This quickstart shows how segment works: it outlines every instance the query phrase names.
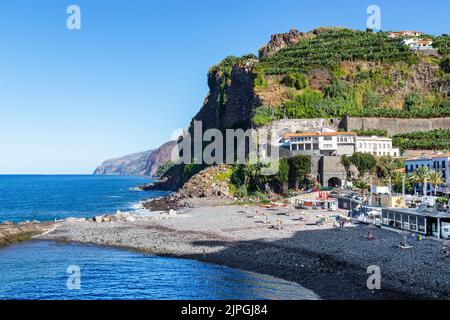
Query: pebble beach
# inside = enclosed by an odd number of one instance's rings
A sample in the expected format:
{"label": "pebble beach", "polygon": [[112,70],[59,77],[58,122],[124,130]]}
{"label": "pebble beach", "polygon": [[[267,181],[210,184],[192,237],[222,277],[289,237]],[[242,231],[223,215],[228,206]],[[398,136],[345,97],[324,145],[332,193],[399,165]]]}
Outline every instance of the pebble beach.
{"label": "pebble beach", "polygon": [[[117,215],[113,218],[86,220],[71,220],[63,223],[55,230],[38,238],[42,239],[119,247],[155,255],[193,259],[269,275],[296,282],[313,291],[323,299],[448,299],[450,289],[450,259],[440,255],[441,243],[433,240],[417,241],[411,237],[408,242],[413,248],[405,250],[395,246],[404,240],[404,235],[388,230],[349,223],[342,229],[330,221],[322,225],[316,225],[316,213],[298,213],[286,208],[265,208],[246,206],[224,205],[226,206],[186,208],[168,213],[156,213],[145,216],[131,214]],[[381,271],[381,289],[372,291],[367,288],[367,268],[373,265],[379,266]],[[366,240],[369,230],[375,236],[375,240]]]}

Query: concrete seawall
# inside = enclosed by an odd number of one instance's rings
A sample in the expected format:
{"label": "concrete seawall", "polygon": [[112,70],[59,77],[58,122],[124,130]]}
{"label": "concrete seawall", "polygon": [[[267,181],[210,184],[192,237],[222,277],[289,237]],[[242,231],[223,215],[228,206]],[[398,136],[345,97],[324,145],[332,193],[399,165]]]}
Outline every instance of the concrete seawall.
{"label": "concrete seawall", "polygon": [[7,223],[7,222],[0,225],[0,248],[14,243],[30,240],[35,236],[42,234],[54,228],[56,223],[47,222],[49,223],[30,222],[17,224]]}

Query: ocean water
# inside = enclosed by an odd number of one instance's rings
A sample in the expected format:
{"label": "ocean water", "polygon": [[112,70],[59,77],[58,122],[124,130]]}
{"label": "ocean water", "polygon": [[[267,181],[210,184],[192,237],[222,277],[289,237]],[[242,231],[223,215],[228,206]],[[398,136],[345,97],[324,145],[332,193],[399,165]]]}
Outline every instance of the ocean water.
{"label": "ocean water", "polygon": [[[315,295],[299,285],[267,276],[195,261],[151,256],[119,249],[75,244],[64,244],[42,241],[30,241],[0,248],[0,299],[212,299],[314,299]],[[46,221],[71,217],[89,217],[101,214],[132,210],[141,200],[166,194],[165,192],[148,192],[136,191],[133,187],[151,181],[144,177],[102,176],[72,176],[0,175],[0,221],[18,221],[35,220]],[[71,266],[80,270],[80,289],[68,289],[67,282],[70,276],[66,271]]]}
{"label": "ocean water", "polygon": [[[60,300],[73,299],[82,300],[103,299],[101,300],[114,299],[178,300],[182,299],[197,300],[254,299],[292,299],[301,300],[317,298],[314,293],[297,284],[268,276],[195,261],[171,258],[150,256],[120,249],[72,244],[60,244],[43,241],[32,241],[10,246],[0,250],[0,299],[55,299]],[[78,271],[74,275],[73,270]]]}
{"label": "ocean water", "polygon": [[31,220],[48,221],[70,217],[90,217],[101,214],[113,213],[118,210],[129,211],[143,199],[160,196],[167,193],[154,191],[148,192],[138,191],[132,188],[152,181],[147,177],[109,176],[79,175],[0,175],[0,221],[10,221],[17,222]]}

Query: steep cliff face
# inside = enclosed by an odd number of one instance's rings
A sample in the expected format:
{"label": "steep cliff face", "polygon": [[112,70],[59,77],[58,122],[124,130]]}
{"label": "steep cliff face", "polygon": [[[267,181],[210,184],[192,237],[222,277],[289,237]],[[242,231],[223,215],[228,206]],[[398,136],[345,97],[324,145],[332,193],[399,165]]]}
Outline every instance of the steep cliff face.
{"label": "steep cliff face", "polygon": [[101,165],[96,168],[93,174],[96,175],[143,175],[146,170],[146,166],[148,157],[153,153],[153,149],[149,151],[141,152],[132,154],[117,158],[104,161]]}
{"label": "steep cliff face", "polygon": [[104,161],[99,167],[97,167],[93,174],[96,175],[148,175],[153,176],[158,172],[159,167],[170,161],[172,148],[176,145],[176,141],[171,141],[164,144],[157,149],[128,155],[122,157]]}
{"label": "steep cliff face", "polygon": [[[250,125],[254,108],[258,106],[259,102],[254,91],[254,84],[256,75],[253,73],[253,65],[249,64],[245,66],[233,65],[230,69],[229,73],[225,74],[219,70],[213,70],[209,73],[208,78],[209,93],[202,107],[193,119],[197,121],[202,121],[204,131],[211,128],[223,129],[241,127],[249,127]],[[190,130],[192,133],[192,125]]]}
{"label": "steep cliff face", "polygon": [[157,149],[152,151],[148,156],[145,164],[145,168],[144,175],[156,176],[159,168],[170,160],[171,158],[172,149],[176,146],[176,141],[171,141],[164,144]]}
{"label": "steep cliff face", "polygon": [[271,39],[268,44],[259,49],[259,57],[261,58],[273,55],[280,50],[285,47],[296,44],[302,40],[309,39],[314,36],[312,33],[308,33],[300,32],[296,29],[292,29],[287,33],[275,34],[271,36]]}
{"label": "steep cliff face", "polygon": [[[449,116],[450,110],[447,106],[450,86],[449,75],[444,75],[440,64],[442,57],[430,56],[414,53],[398,39],[390,39],[386,33],[375,33],[331,27],[325,27],[306,32],[292,30],[288,33],[272,35],[269,43],[260,49],[258,58],[254,54],[241,57],[229,56],[209,70],[208,77],[209,93],[198,113],[194,116],[193,121],[201,121],[203,131],[214,128],[219,130],[256,127],[263,128],[273,124],[277,132],[317,129],[315,125],[303,124],[298,119],[321,120],[337,125],[345,117],[390,118],[424,118]],[[200,170],[205,169],[201,165],[193,166],[177,165],[170,169],[159,182],[147,188],[166,190],[176,190],[182,187]],[[435,37],[436,43],[442,43],[446,37]],[[294,122],[293,126],[284,126],[287,120]],[[193,122],[188,131],[193,134]],[[441,44],[439,49],[445,49],[446,45]]]}

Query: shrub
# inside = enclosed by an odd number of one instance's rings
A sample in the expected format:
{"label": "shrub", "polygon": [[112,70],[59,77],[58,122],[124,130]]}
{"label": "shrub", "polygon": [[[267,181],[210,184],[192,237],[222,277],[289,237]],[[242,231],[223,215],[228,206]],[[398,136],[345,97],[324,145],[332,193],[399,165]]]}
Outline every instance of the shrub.
{"label": "shrub", "polygon": [[254,84],[256,88],[264,88],[268,86],[267,82],[265,78],[265,74],[263,69],[260,65],[256,65],[253,69],[253,74],[254,72],[255,76]]}
{"label": "shrub", "polygon": [[281,81],[281,83],[289,87],[296,88],[297,90],[301,90],[307,88],[309,84],[308,78],[303,74],[301,73],[297,73],[289,72]]}
{"label": "shrub", "polygon": [[354,99],[354,91],[350,84],[345,81],[341,80],[333,80],[332,83],[325,88],[325,95],[330,98],[342,98],[346,100],[349,100]]}
{"label": "shrub", "polygon": [[377,163],[376,159],[372,154],[356,152],[350,157],[350,161],[355,165],[360,173],[368,173],[372,172],[375,168]]}
{"label": "shrub", "polygon": [[289,169],[289,179],[290,185],[294,187],[294,189],[298,189],[299,184],[304,181],[307,175],[311,173],[311,160],[310,156],[302,155],[298,155],[288,159]]}
{"label": "shrub", "polygon": [[287,101],[283,104],[282,108],[285,114],[290,118],[312,118],[317,116],[318,114],[317,110],[315,106],[319,102],[324,98],[321,92],[315,90],[307,89],[302,92],[294,96],[293,99]]}
{"label": "shrub", "polygon": [[379,107],[381,99],[379,95],[373,91],[371,90],[365,90],[363,94],[363,106],[370,108],[375,108]]}
{"label": "shrub", "polygon": [[446,73],[450,73],[450,56],[448,56],[443,59],[442,60],[440,64],[441,69]]}
{"label": "shrub", "polygon": [[359,136],[364,136],[371,137],[369,136],[387,137],[388,135],[388,134],[387,130],[381,129],[367,129],[365,130],[352,130]]}
{"label": "shrub", "polygon": [[419,94],[414,92],[409,94],[405,97],[404,105],[403,108],[408,111],[412,111],[415,109],[420,108],[423,102],[422,96]]}
{"label": "shrub", "polygon": [[257,126],[262,126],[270,124],[272,121],[280,117],[280,113],[279,109],[270,107],[268,106],[262,106],[258,108],[257,108],[254,115],[252,119],[253,124]]}

